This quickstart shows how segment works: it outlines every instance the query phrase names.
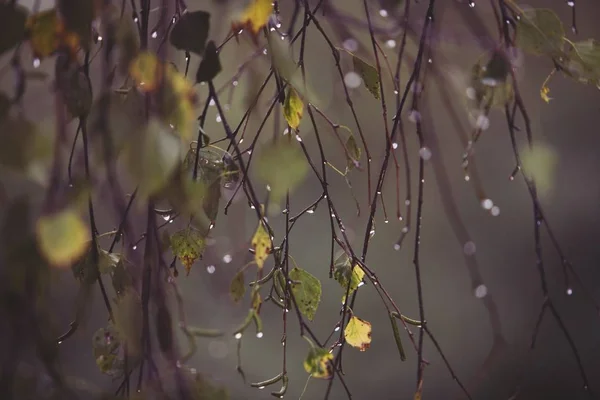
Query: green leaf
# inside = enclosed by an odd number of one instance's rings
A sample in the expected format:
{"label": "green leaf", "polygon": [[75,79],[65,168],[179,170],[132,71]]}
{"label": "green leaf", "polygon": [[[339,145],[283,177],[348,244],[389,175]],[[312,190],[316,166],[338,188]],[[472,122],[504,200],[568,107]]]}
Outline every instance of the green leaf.
{"label": "green leaf", "polygon": [[347,160],[347,165],[348,171],[360,165],[359,163],[361,156],[361,149],[358,145],[354,136],[351,132],[345,144]]}
{"label": "green leaf", "polygon": [[573,43],[569,50],[564,57],[558,59],[557,62],[561,67],[562,72],[584,84],[592,83],[593,84],[600,85],[600,43],[593,39],[589,39],[582,41]]}
{"label": "green leaf", "polygon": [[145,132],[140,132],[136,137],[129,141],[126,155],[128,163],[129,170],[139,187],[139,193],[143,196],[150,196],[156,193],[165,187],[171,178],[181,158],[180,154],[182,148],[181,141],[167,130],[167,128],[156,120],[152,119],[146,127]]}
{"label": "green leaf", "polygon": [[551,147],[543,143],[538,143],[530,150],[528,147],[522,151],[521,158],[523,170],[527,177],[534,180],[536,184],[536,188],[542,197],[550,193],[553,187],[553,183],[555,178],[556,168],[558,164],[558,156],[555,150]]}
{"label": "green leaf", "polygon": [[300,312],[304,315],[311,321],[313,320],[321,299],[321,282],[315,277],[306,271],[296,267],[289,272],[289,278],[292,282],[291,285],[291,289]]}
{"label": "green leaf", "polygon": [[188,275],[194,262],[201,257],[205,247],[205,237],[199,233],[196,229],[190,227],[174,233],[171,237],[171,248],[174,255],[181,261],[185,268]]}
{"label": "green leaf", "polygon": [[237,303],[242,299],[245,293],[246,289],[243,270],[238,272],[237,272],[230,284],[229,292],[233,301]]}
{"label": "green leaf", "polygon": [[119,260],[115,266],[113,271],[110,273],[112,285],[117,297],[121,297],[125,294],[127,289],[133,287],[133,281],[131,276],[128,270],[132,267],[131,263],[121,256]]}
{"label": "green leaf", "polygon": [[379,76],[375,67],[369,64],[359,57],[353,54],[353,65],[355,70],[361,77],[366,87],[376,99],[380,99],[380,83]]}
{"label": "green leaf", "polygon": [[537,55],[545,55],[556,56],[561,54],[563,49],[563,39],[565,35],[563,24],[556,14],[551,9],[530,9],[523,12],[517,20],[517,24],[516,45],[524,51]]}
{"label": "green leaf", "polygon": [[207,43],[203,58],[198,68],[196,75],[196,82],[200,83],[203,82],[207,82],[212,80],[220,73],[222,69],[219,57],[215,43],[212,40]]}
{"label": "green leaf", "polygon": [[350,287],[349,294],[351,294],[358,288],[364,277],[365,273],[358,265],[352,266],[349,258],[345,252],[334,262],[334,278],[340,285],[344,291],[348,288],[348,284],[350,283]]}
{"label": "green leaf", "polygon": [[36,231],[38,243],[41,252],[51,265],[58,267],[68,267],[85,253],[89,246],[90,242],[90,230],[77,211],[68,208],[57,212],[41,216],[38,220],[36,227]]}
{"label": "green leaf", "polygon": [[304,108],[304,104],[297,92],[293,87],[289,86],[285,100],[283,110],[284,116],[289,126],[293,129],[297,129],[301,121],[303,114]]}
{"label": "green leaf", "polygon": [[314,347],[310,350],[308,354],[303,363],[305,369],[312,377],[317,378],[324,378],[326,379],[331,377],[333,372],[333,367],[331,362],[333,359],[333,355],[327,349]]}
{"label": "green leaf", "polygon": [[91,42],[91,25],[94,18],[94,0],[58,0],[57,5],[58,9],[60,12],[66,29],[71,32],[76,33],[80,39],[80,42],[84,50],[88,50]]}
{"label": "green leaf", "polygon": [[204,53],[206,42],[208,37],[210,22],[210,14],[204,11],[197,11],[193,12],[185,12],[175,24],[170,34],[170,42],[176,49],[188,51],[196,54],[200,56]]}
{"label": "green leaf", "polygon": [[101,274],[112,274],[121,260],[121,255],[114,253],[110,253],[103,249],[99,249],[99,262],[98,269]]}
{"label": "green leaf", "polygon": [[82,283],[87,285],[91,285],[95,283],[99,276],[99,270],[98,265],[95,264],[93,258],[93,247],[89,247],[91,248],[86,252],[85,256],[81,258],[78,262],[74,263],[71,269],[75,278]]}
{"label": "green leaf", "polygon": [[24,39],[25,33],[25,26],[28,14],[28,12],[26,8],[20,5],[10,5],[9,2],[0,3],[0,26],[2,26],[2,33],[0,36],[0,55],[9,50],[15,46]]}
{"label": "green leaf", "polygon": [[285,196],[287,191],[293,191],[304,179],[308,171],[308,165],[301,150],[296,145],[285,140],[281,140],[276,143],[267,145],[262,148],[255,162],[255,166],[259,180],[270,186],[271,196],[274,202],[278,202]]}
{"label": "green leaf", "polygon": [[352,346],[357,348],[361,351],[366,351],[370,347],[371,339],[371,324],[367,321],[365,321],[355,316],[352,316],[347,325],[344,331],[344,335],[346,342]]}
{"label": "green leaf", "polygon": [[97,365],[101,372],[108,375],[113,376],[121,374],[123,371],[124,364],[118,353],[121,347],[121,343],[118,332],[114,327],[109,325],[107,328],[101,328],[96,331],[93,336],[92,341],[93,354]]}
{"label": "green leaf", "polygon": [[475,104],[475,109],[484,108],[488,106],[503,108],[506,103],[511,101],[514,96],[514,92],[511,80],[507,79],[507,72],[502,60],[493,56],[485,66],[480,63],[476,63],[471,70],[471,79],[470,86],[473,90],[472,99]]}

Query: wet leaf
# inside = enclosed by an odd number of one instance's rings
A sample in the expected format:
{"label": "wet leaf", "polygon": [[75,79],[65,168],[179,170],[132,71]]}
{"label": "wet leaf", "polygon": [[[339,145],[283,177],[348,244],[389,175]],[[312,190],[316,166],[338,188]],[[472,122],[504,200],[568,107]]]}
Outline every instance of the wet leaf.
{"label": "wet leaf", "polygon": [[549,9],[530,9],[523,12],[523,13],[517,21],[516,45],[524,51],[537,55],[545,55],[556,56],[561,54],[563,49],[563,39],[565,35],[564,29],[561,21],[555,13]]}
{"label": "wet leaf", "polygon": [[510,102],[514,97],[514,91],[510,80],[503,74],[502,67],[497,66],[492,68],[491,73],[488,69],[487,65],[499,62],[492,59],[485,66],[480,63],[476,63],[472,68],[471,73],[471,89],[473,89],[471,99],[475,102],[475,106],[478,108],[490,106],[503,108],[506,102]]}
{"label": "wet leaf", "polygon": [[352,316],[349,321],[344,331],[344,335],[346,342],[352,346],[358,348],[361,352],[366,350],[370,347],[371,339],[371,324],[355,316]]}
{"label": "wet leaf", "polygon": [[0,55],[16,46],[20,41],[24,39],[25,33],[25,26],[28,12],[26,8],[17,4],[11,5],[7,2],[0,3],[0,26],[2,26],[2,33],[0,36]]}
{"label": "wet leaf", "polygon": [[68,266],[82,256],[88,248],[90,241],[90,230],[77,211],[70,209],[65,209],[55,213],[41,216],[37,222],[36,231],[38,243],[40,250],[46,259],[55,267],[64,267]]}
{"label": "wet leaf", "polygon": [[233,24],[233,30],[237,32],[241,29],[247,29],[256,37],[258,33],[268,22],[270,17],[273,12],[273,5],[271,0],[250,0],[248,5],[238,18]]}
{"label": "wet leaf", "polygon": [[344,253],[334,262],[334,278],[345,291],[350,283],[350,287],[349,294],[352,294],[359,286],[365,274],[363,270],[357,265],[352,268],[348,256]]}
{"label": "wet leaf", "polygon": [[121,347],[121,343],[118,332],[114,327],[109,325],[107,328],[101,328],[96,331],[93,336],[92,341],[93,354],[98,367],[102,373],[112,376],[118,375],[122,373],[123,366],[123,360],[120,358],[119,353]]}
{"label": "wet leaf", "polygon": [[355,70],[361,77],[366,87],[369,91],[376,99],[380,99],[380,82],[378,74],[376,68],[363,60],[359,57],[353,54],[353,65]]}
{"label": "wet leaf", "polygon": [[290,286],[299,310],[304,315],[311,321],[313,320],[321,299],[321,282],[315,277],[313,275],[302,269],[295,267],[289,273],[289,278],[292,282]]}
{"label": "wet leaf", "polygon": [[194,12],[187,12],[182,15],[180,19],[176,22],[171,31],[169,39],[171,44],[177,49],[191,52],[200,56],[204,53],[210,25],[210,14],[204,11],[196,11]]}
{"label": "wet leaf", "polygon": [[259,269],[262,269],[265,261],[272,250],[272,246],[269,234],[262,221],[259,221],[257,229],[253,237],[251,242],[251,246],[255,253],[254,254],[255,261]]}
{"label": "wet leaf", "polygon": [[171,237],[171,248],[174,255],[181,261],[185,268],[188,275],[194,262],[201,257],[205,247],[205,237],[200,234],[196,229],[190,227],[174,233]]}
{"label": "wet leaf", "polygon": [[309,352],[303,364],[305,369],[312,377],[317,378],[323,378],[327,379],[331,377],[333,372],[333,368],[332,364],[333,356],[327,349],[321,348],[312,348]]}
{"label": "wet leaf", "polygon": [[303,114],[304,108],[304,104],[297,91],[293,87],[289,86],[285,100],[283,110],[284,116],[289,126],[293,129],[297,129],[301,121]]}
{"label": "wet leaf", "polygon": [[196,82],[207,82],[213,80],[218,74],[222,70],[218,52],[215,43],[211,40],[207,44],[202,61],[199,65],[196,76]]}
{"label": "wet leaf", "polygon": [[243,270],[238,272],[237,272],[232,280],[230,285],[229,292],[233,301],[237,303],[242,299],[245,293],[246,289]]}
{"label": "wet leaf", "polygon": [[62,30],[62,24],[58,17],[56,10],[54,8],[36,14],[29,17],[27,24],[29,35],[29,39],[34,56],[40,58],[44,58],[50,55],[56,51],[60,43],[60,39],[59,34]]}
{"label": "wet leaf", "polygon": [[285,140],[281,140],[274,144],[265,145],[261,150],[255,162],[258,178],[265,184],[269,185],[271,193],[271,197],[274,202],[279,202],[286,194],[288,190],[291,192],[303,181],[308,171],[308,165],[302,152],[295,143],[291,143]]}
{"label": "wet leaf", "polygon": [[600,43],[593,39],[572,43],[569,49],[564,56],[554,60],[560,65],[562,72],[582,83],[586,84],[591,83],[597,86],[600,85]]}
{"label": "wet leaf", "polygon": [[144,129],[132,138],[130,138],[125,156],[127,161],[128,170],[139,186],[139,193],[143,196],[149,196],[155,194],[165,187],[170,180],[178,165],[181,158],[182,142],[176,137],[163,125],[153,118]]}
{"label": "wet leaf", "polygon": [[111,253],[103,249],[99,249],[99,262],[98,269],[101,274],[108,274],[113,273],[121,259],[121,254]]}
{"label": "wet leaf", "polygon": [[91,25],[94,18],[94,0],[57,0],[57,6],[64,22],[65,29],[76,34],[80,38],[81,44],[84,49],[88,49],[91,42]]}
{"label": "wet leaf", "polygon": [[359,166],[361,155],[361,148],[359,147],[353,134],[350,134],[345,144],[347,159],[347,167],[349,170]]}

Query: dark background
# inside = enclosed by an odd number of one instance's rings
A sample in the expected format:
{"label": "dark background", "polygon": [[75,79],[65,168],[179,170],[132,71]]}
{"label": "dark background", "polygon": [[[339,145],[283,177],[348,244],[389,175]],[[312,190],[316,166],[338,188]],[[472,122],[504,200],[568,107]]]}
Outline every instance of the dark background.
{"label": "dark background", "polygon": [[[483,50],[486,37],[475,37],[464,17],[471,13],[496,37],[489,2],[479,0],[471,10],[464,1],[438,0],[436,47],[432,62],[451,96],[445,100],[433,79],[428,80],[423,104],[429,104],[423,115],[426,141],[434,156],[426,166],[421,262],[426,317],[429,326],[457,374],[475,399],[509,399],[519,381],[524,383],[519,399],[587,399],[574,357],[554,318],[546,313],[535,350],[529,351],[530,340],[543,298],[535,263],[532,204],[522,178],[508,181],[515,164],[504,116],[499,110],[490,114],[490,126],[476,146],[476,161],[486,193],[502,211],[496,218],[483,210],[471,184],[465,182],[460,162],[464,148],[459,139],[470,131],[458,131],[450,120],[448,109],[455,108],[465,128],[469,127],[463,79]],[[549,59],[525,56],[518,73],[520,89],[531,117],[536,142],[553,150],[557,158],[549,190],[540,197],[545,213],[565,253],[595,299],[600,298],[599,248],[600,216],[597,206],[600,199],[599,156],[600,93],[596,87],[582,85],[557,74],[550,83],[552,100],[548,105],[539,98],[539,88],[553,66]],[[185,298],[189,325],[230,330],[244,318],[248,303],[237,306],[229,301],[228,284],[238,267],[250,260],[246,250],[255,225],[255,216],[243,200],[235,203],[229,216],[220,215],[212,244],[187,278],[181,275],[178,282]],[[372,348],[363,353],[348,347],[344,352],[345,377],[356,399],[410,399],[414,395],[417,356],[402,332],[409,359],[402,364],[397,354],[386,311],[370,285],[360,288],[355,313],[373,324]],[[367,261],[405,314],[418,317],[414,267],[411,263],[414,229],[399,253],[392,248],[403,225],[395,220],[395,181],[392,167],[384,191],[390,222],[386,224],[380,209]],[[600,394],[600,324],[598,313],[573,282],[573,296],[567,296],[559,257],[542,229],[544,258],[551,296],[576,345],[593,390]],[[336,281],[328,280],[329,248],[329,217],[322,206],[313,215],[300,219],[291,236],[290,250],[298,264],[322,280],[324,295],[312,327],[321,339],[328,335],[338,319],[341,291]],[[332,119],[355,130],[329,50],[314,28],[309,31],[306,60],[308,82],[317,94],[319,107]],[[189,364],[230,388],[232,399],[267,399],[271,388],[260,391],[244,385],[236,371],[235,338],[198,339],[198,353]],[[243,366],[249,381],[261,381],[281,372],[281,311],[265,305],[261,314],[265,325],[263,338],[243,337]],[[68,341],[61,345],[61,360],[66,374],[86,380],[94,387],[108,389],[114,385],[96,368],[91,349],[91,334],[107,322],[100,294],[95,292],[92,318]],[[330,191],[357,250],[361,248],[367,212],[366,172],[351,173],[354,189],[361,204],[361,217],[356,217],[354,202],[342,178],[330,172]],[[373,157],[373,171],[379,170],[384,146],[380,105],[362,86],[351,93]],[[429,339],[425,340],[425,357],[430,363],[424,376],[424,399],[459,399],[462,395]],[[494,342],[483,300],[476,298],[466,265],[475,263],[498,308],[506,344],[486,369],[481,367]],[[299,398],[307,377],[301,364],[309,347],[298,334],[296,318],[288,318],[288,368],[290,384],[286,398]],[[52,298],[58,330],[66,329],[72,317],[77,285],[70,272],[63,272],[54,284]],[[31,86],[25,96],[30,116],[52,128],[53,105],[49,81]],[[577,1],[578,36],[567,34],[573,41],[600,36],[597,19],[600,14],[600,2],[589,0]],[[234,126],[243,113],[244,94],[249,84],[266,76],[268,57],[254,61],[258,78],[245,72],[232,96],[227,118]],[[224,71],[217,80],[218,88],[235,73],[238,65],[255,51],[251,42],[244,40],[227,46],[221,56]],[[189,8],[213,10],[211,35],[218,43],[229,30],[228,6],[189,0]],[[456,240],[444,206],[452,202],[477,249],[474,257],[464,258],[462,241]],[[291,207],[293,215],[319,196],[321,189],[312,175],[294,194]],[[105,195],[96,193],[101,232],[114,228],[117,220]],[[325,137],[329,160],[340,167],[345,161],[327,125],[320,119],[321,136]],[[44,190],[3,176],[9,195],[25,191],[41,201]],[[569,28],[571,13],[565,1],[530,1],[531,6],[553,8]],[[405,117],[414,184],[416,180],[418,149],[413,127]],[[361,1],[339,0],[332,3],[342,12],[364,18]],[[321,399],[327,382],[312,379],[303,399]],[[364,45],[358,52],[372,61],[367,32],[345,25]],[[207,133],[215,138],[223,134],[214,106],[209,113]],[[311,151],[316,151],[314,136],[306,115],[300,130]],[[411,24],[421,26],[427,3],[422,0],[413,7]],[[271,216],[278,241],[282,240],[283,216]],[[340,384],[335,382],[332,399],[347,398]],[[375,24],[391,27],[390,21],[377,16],[375,6],[372,11]],[[291,2],[281,1],[284,25],[290,13]],[[342,46],[329,24],[324,24],[337,46]],[[396,49],[384,47],[393,66]],[[384,80],[389,100],[393,90],[388,76]],[[183,54],[172,53],[173,60],[183,66]],[[141,234],[144,212],[136,210]],[[48,60],[40,67],[51,72],[52,60]],[[199,86],[200,99],[205,98],[207,88]],[[225,254],[233,255],[231,263],[221,261]],[[413,42],[408,48],[412,59],[416,49]],[[352,67],[347,59],[342,66],[345,72]],[[209,265],[217,267],[213,275],[206,272]],[[274,131],[270,122],[264,140]],[[3,76],[2,86],[7,87],[12,83]],[[405,68],[402,79],[406,81],[410,69]],[[193,58],[191,72],[199,61]]]}

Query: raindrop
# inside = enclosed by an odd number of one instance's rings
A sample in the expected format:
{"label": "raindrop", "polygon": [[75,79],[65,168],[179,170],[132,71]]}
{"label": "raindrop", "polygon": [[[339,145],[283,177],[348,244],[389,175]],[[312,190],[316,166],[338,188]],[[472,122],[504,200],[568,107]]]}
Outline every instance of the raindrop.
{"label": "raindrop", "polygon": [[468,87],[466,90],[466,94],[469,99],[474,100],[476,99],[476,92],[474,88],[472,87]]}
{"label": "raindrop", "polygon": [[266,55],[267,55],[268,52],[266,48],[263,50],[263,54]]}
{"label": "raindrop", "polygon": [[33,62],[33,66],[34,68],[38,68],[40,66],[41,62],[39,58],[34,58]]}
{"label": "raindrop", "polygon": [[220,115],[217,115],[216,118],[216,122],[218,123],[222,122],[222,119]]}
{"label": "raindrop", "polygon": [[361,78],[356,72],[352,71],[346,74],[344,78],[344,82],[346,86],[352,89],[358,88],[361,84]]}
{"label": "raindrop", "polygon": [[338,332],[340,330],[340,326],[336,326],[334,330],[336,332]]}
{"label": "raindrop", "polygon": [[464,179],[466,180],[464,181],[468,181],[466,182],[470,181],[470,176],[469,175],[465,175]]}
{"label": "raindrop", "polygon": [[259,390],[261,390],[265,388],[265,386],[262,386],[258,387]]}
{"label": "raindrop", "polygon": [[405,201],[405,205],[408,206],[411,204],[411,200],[410,199],[406,199]]}
{"label": "raindrop", "polygon": [[432,155],[432,154],[431,150],[427,147],[423,147],[419,150],[419,154],[422,159],[426,161],[430,159]]}
{"label": "raindrop", "polygon": [[312,214],[316,211],[314,210],[316,209],[312,208],[308,210],[307,211],[308,214]]}
{"label": "raindrop", "polygon": [[573,292],[572,288],[567,288],[566,293],[566,294],[570,296],[574,293]]}
{"label": "raindrop", "polygon": [[158,35],[157,31],[155,29],[153,32],[152,30],[151,37],[154,39],[156,39]]}
{"label": "raindrop", "polygon": [[136,250],[137,249],[137,245],[133,245],[132,248],[132,250]]}
{"label": "raindrop", "polygon": [[570,7],[574,7],[575,6],[575,2],[573,1],[567,1],[567,5]]}
{"label": "raindrop", "polygon": [[389,15],[387,10],[383,9],[382,8],[379,12],[380,16],[385,18]]}
{"label": "raindrop", "polygon": [[419,82],[413,82],[411,85],[411,91],[415,93],[420,93],[422,90],[422,84]]}
{"label": "raindrop", "polygon": [[468,4],[470,8],[474,8],[475,6],[475,2],[471,0]]}
{"label": "raindrop", "polygon": [[104,38],[100,35],[97,36],[97,41],[102,41],[103,39]]}
{"label": "raindrop", "polygon": [[58,341],[59,346],[61,343],[62,345],[62,341]]}
{"label": "raindrop", "polygon": [[267,184],[266,187],[267,191],[271,191],[271,189],[270,185]]}
{"label": "raindrop", "polygon": [[391,49],[391,48],[395,48],[396,46],[396,41],[394,39],[390,39],[386,41],[386,46]]}
{"label": "raindrop", "polygon": [[397,243],[393,245],[394,249],[394,250],[399,251],[401,247],[399,243]]}
{"label": "raindrop", "polygon": [[358,50],[358,43],[355,39],[351,38],[347,38],[343,43],[343,46],[345,50],[352,52],[354,52]]}
{"label": "raindrop", "polygon": [[480,284],[475,290],[475,296],[480,299],[485,297],[486,296],[488,291],[487,287],[483,284]]}
{"label": "raindrop", "polygon": [[476,251],[476,246],[474,242],[470,241],[469,241],[464,245],[463,249],[464,253],[469,256],[474,255]]}
{"label": "raindrop", "polygon": [[256,335],[256,337],[260,339],[261,338],[264,336],[263,332],[258,332]]}
{"label": "raindrop", "polygon": [[233,86],[238,86],[239,82],[236,80],[235,79],[232,83]]}
{"label": "raindrop", "polygon": [[133,19],[134,23],[137,23],[139,20],[136,14],[135,16],[134,14]]}
{"label": "raindrop", "polygon": [[209,106],[215,106],[215,104],[216,104],[214,99],[210,98],[212,99],[209,101]]}
{"label": "raindrop", "polygon": [[242,338],[242,334],[243,333],[240,332],[236,333],[234,337],[236,338],[234,339],[238,339],[238,340]]}
{"label": "raindrop", "polygon": [[207,271],[209,274],[213,274],[214,273],[216,269],[214,265],[210,265],[206,267]]}
{"label": "raindrop", "polygon": [[361,281],[357,286],[358,287],[360,287],[364,285],[365,283]]}
{"label": "raindrop", "polygon": [[411,110],[408,117],[409,121],[415,123],[419,122],[421,118],[421,114],[416,110],[412,109],[414,110]]}
{"label": "raindrop", "polygon": [[394,142],[392,144],[392,148],[395,149],[399,148],[398,147],[398,143]]}
{"label": "raindrop", "polygon": [[481,79],[481,83],[486,86],[495,87],[498,85],[498,81],[496,79],[488,77]]}
{"label": "raindrop", "polygon": [[296,139],[298,142],[302,142],[302,138],[297,134],[296,135]]}
{"label": "raindrop", "polygon": [[171,216],[169,214],[165,214],[164,216],[163,214],[163,218],[165,221],[169,221],[171,218]]}
{"label": "raindrop", "polygon": [[487,210],[491,210],[493,206],[494,205],[492,200],[488,198],[481,200],[481,206],[485,209]]}
{"label": "raindrop", "polygon": [[497,206],[493,206],[491,210],[491,215],[494,216],[498,216],[500,213],[500,208]]}
{"label": "raindrop", "polygon": [[230,263],[232,260],[232,256],[229,254],[225,254],[223,257],[223,261],[226,263]]}
{"label": "raindrop", "polygon": [[390,220],[386,219],[384,221],[385,224],[389,223],[389,221]]}
{"label": "raindrop", "polygon": [[476,127],[477,129],[486,130],[489,128],[490,123],[489,119],[486,115],[480,114],[482,115],[479,115],[476,121]]}

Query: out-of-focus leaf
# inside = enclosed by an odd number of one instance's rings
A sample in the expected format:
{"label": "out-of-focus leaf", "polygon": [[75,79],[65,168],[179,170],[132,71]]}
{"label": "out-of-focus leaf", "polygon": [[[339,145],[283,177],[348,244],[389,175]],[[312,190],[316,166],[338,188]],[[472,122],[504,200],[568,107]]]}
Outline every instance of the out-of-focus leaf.
{"label": "out-of-focus leaf", "polygon": [[92,340],[93,352],[96,363],[101,372],[108,375],[113,376],[122,374],[124,365],[119,353],[121,346],[121,342],[118,333],[114,327],[109,325],[107,328],[100,328],[95,333]]}
{"label": "out-of-focus leaf", "polygon": [[140,50],[140,42],[136,24],[133,19],[127,18],[118,18],[115,16],[117,28],[115,41],[119,50],[119,70],[122,74],[126,74],[132,61],[136,58]]}
{"label": "out-of-focus leaf", "polygon": [[313,320],[321,299],[321,282],[315,277],[313,275],[302,269],[295,267],[289,273],[289,277],[292,282],[291,285],[292,292],[300,312],[304,315],[311,321]]}
{"label": "out-of-focus leaf", "polygon": [[57,6],[62,18],[66,30],[75,33],[80,39],[80,43],[84,49],[88,49],[91,41],[91,25],[94,18],[94,0],[57,0]]}
{"label": "out-of-focus leaf", "polygon": [[237,272],[231,282],[229,290],[232,299],[236,304],[242,299],[245,293],[246,289],[243,270],[238,272]]}
{"label": "out-of-focus leaf", "polygon": [[569,50],[565,53],[563,57],[555,58],[555,62],[559,64],[563,73],[584,84],[594,84],[600,87],[600,43],[592,38],[584,41],[577,42],[570,44]]}
{"label": "out-of-focus leaf", "polygon": [[352,169],[359,166],[360,164],[361,153],[362,153],[361,149],[358,145],[354,136],[351,132],[346,141],[345,145],[347,156],[347,166],[348,170]]}
{"label": "out-of-focus leaf", "polygon": [[553,187],[553,182],[555,178],[555,173],[558,162],[558,156],[552,148],[542,143],[539,143],[534,146],[532,150],[526,149],[522,152],[521,156],[522,166],[525,173],[528,177],[534,180],[536,184],[536,188],[541,196],[549,195]]}
{"label": "out-of-focus leaf", "polygon": [[41,251],[45,258],[55,267],[66,267],[83,255],[88,248],[90,241],[90,232],[88,226],[82,219],[78,212],[68,208],[57,212],[41,216],[37,222],[36,231],[38,243]]}
{"label": "out-of-focus leaf", "polygon": [[355,316],[352,316],[349,321],[344,331],[344,335],[346,342],[352,346],[357,348],[361,351],[366,351],[370,347],[371,339],[371,324],[367,321],[365,321]]}
{"label": "out-of-focus leaf", "polygon": [[29,35],[29,40],[35,57],[42,58],[46,57],[54,53],[60,44],[59,33],[62,29],[62,24],[58,17],[56,10],[54,8],[36,14],[29,17],[27,24]]}
{"label": "out-of-focus leaf", "polygon": [[168,131],[166,127],[153,118],[148,124],[144,132],[139,132],[135,140],[131,140],[128,144],[126,156],[128,169],[134,179],[139,186],[139,193],[143,196],[149,196],[155,194],[165,187],[171,178],[181,158],[181,153],[182,145],[181,141]]}
{"label": "out-of-focus leaf", "polygon": [[[468,94],[475,104],[476,108],[485,107],[489,105],[493,107],[502,107],[513,99],[514,95],[514,91],[511,82],[504,73],[504,67],[497,65],[503,61],[495,60],[493,56],[486,66],[476,62],[471,71],[471,86],[469,92],[472,88],[472,93]],[[493,66],[488,68],[491,64]]]}
{"label": "out-of-focus leaf", "polygon": [[371,65],[356,55],[352,54],[353,60],[353,65],[355,70],[361,77],[366,87],[369,91],[376,99],[380,99],[380,82],[378,74],[376,68]]}
{"label": "out-of-focus leaf", "polygon": [[349,258],[345,252],[334,262],[334,277],[335,279],[345,291],[350,283],[349,294],[352,294],[359,286],[365,274],[363,270],[357,265],[352,266]]}
{"label": "out-of-focus leaf", "polygon": [[323,378],[327,379],[331,377],[333,372],[333,368],[332,364],[333,356],[327,349],[314,347],[310,350],[308,354],[303,363],[305,369],[312,377],[317,378]]}
{"label": "out-of-focus leaf", "polygon": [[135,81],[139,90],[142,92],[150,92],[156,90],[162,81],[164,74],[164,67],[155,54],[146,51],[138,54],[129,65],[129,72],[131,76]]}
{"label": "out-of-focus leaf", "polygon": [[124,258],[125,257],[120,257],[118,262],[110,273],[111,277],[112,285],[117,297],[121,297],[125,293],[128,288],[132,287],[133,283],[132,277],[128,271],[131,267],[131,263]]}
{"label": "out-of-focus leaf", "polygon": [[271,242],[269,234],[262,221],[259,222],[257,229],[252,239],[251,244],[254,254],[255,261],[259,269],[262,269],[265,261],[271,252],[272,248]]}
{"label": "out-of-focus leaf", "polygon": [[205,237],[200,234],[196,229],[190,227],[174,233],[171,237],[171,248],[174,255],[181,261],[185,268],[188,275],[194,262],[201,257],[205,247]]}
{"label": "out-of-focus leaf", "polygon": [[7,2],[0,3],[0,25],[2,28],[2,33],[0,36],[0,55],[17,45],[20,41],[24,39],[25,32],[25,28],[28,12],[26,8],[16,3],[12,5]]}
{"label": "out-of-focus leaf", "polygon": [[3,119],[0,119],[0,138],[3,144],[0,148],[0,165],[17,171],[28,172],[36,165],[45,165],[51,160],[52,154],[52,138],[48,136],[41,134],[33,123],[27,120],[22,116],[7,116]]}
{"label": "out-of-focus leaf", "polygon": [[121,255],[114,253],[110,253],[103,249],[99,249],[99,262],[98,269],[101,274],[109,274],[113,273],[121,259]]}
{"label": "out-of-focus leaf", "polygon": [[517,24],[516,45],[524,51],[537,55],[545,55],[556,56],[561,54],[564,46],[563,39],[565,35],[564,29],[561,21],[555,13],[549,9],[530,9],[523,12],[517,20]]}
{"label": "out-of-focus leaf", "polygon": [[270,188],[272,200],[277,203],[285,196],[288,190],[292,191],[304,180],[309,168],[302,152],[295,143],[291,143],[286,140],[281,140],[274,144],[265,145],[261,150],[255,162],[255,167],[259,179]]}
{"label": "out-of-focus leaf", "polygon": [[[124,291],[117,301],[113,310],[115,321],[115,326],[119,334],[119,338],[123,341],[127,343],[127,349],[130,356],[136,357],[141,354],[142,320],[143,313],[141,300],[139,296],[133,288]],[[130,357],[131,365],[134,365],[134,361]]]}
{"label": "out-of-focus leaf", "polygon": [[204,53],[206,42],[208,36],[210,24],[210,14],[204,11],[197,11],[193,12],[185,12],[172,28],[169,38],[170,42],[176,49],[188,51],[196,54],[200,56]]}
{"label": "out-of-focus leaf", "polygon": [[233,24],[233,30],[236,32],[242,29],[248,29],[255,38],[260,30],[268,23],[270,17],[273,12],[273,3],[269,0],[250,0],[248,5]]}
{"label": "out-of-focus leaf", "polygon": [[57,72],[57,82],[64,100],[67,110],[72,117],[83,117],[87,116],[91,109],[93,99],[91,82],[84,72],[75,67],[76,68],[71,68],[61,74]]}
{"label": "out-of-focus leaf", "polygon": [[302,100],[295,89],[291,85],[288,89],[284,104],[283,110],[284,116],[289,126],[293,129],[297,129],[301,121],[303,114],[304,108],[304,104]]}
{"label": "out-of-focus leaf", "polygon": [[207,44],[202,61],[199,65],[196,75],[196,82],[207,82],[213,80],[218,74],[222,70],[218,52],[215,43],[211,40]]}
{"label": "out-of-focus leaf", "polygon": [[173,340],[172,319],[171,314],[165,303],[161,303],[158,307],[156,319],[156,328],[157,336],[160,348],[163,353],[167,353],[173,349]]}

